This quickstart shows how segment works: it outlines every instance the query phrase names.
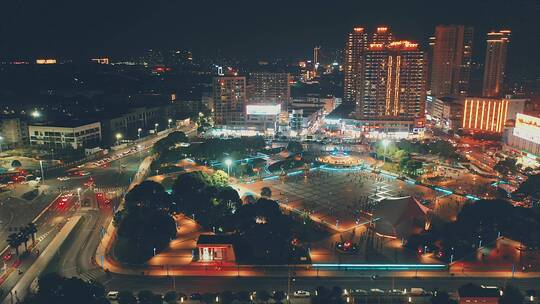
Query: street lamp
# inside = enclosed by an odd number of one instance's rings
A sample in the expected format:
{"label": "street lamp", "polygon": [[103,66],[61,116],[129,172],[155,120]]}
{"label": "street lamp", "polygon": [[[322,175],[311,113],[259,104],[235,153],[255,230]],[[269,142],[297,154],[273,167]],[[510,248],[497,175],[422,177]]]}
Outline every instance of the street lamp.
{"label": "street lamp", "polygon": [[39,163],[40,163],[40,167],[42,178],[42,182],[44,185],[45,181],[44,176],[43,164],[43,160],[40,160]]}
{"label": "street lamp", "polygon": [[171,127],[172,120],[170,117],[168,120],[168,129],[172,128]]}
{"label": "street lamp", "polygon": [[81,206],[81,202],[80,193],[81,189],[80,187],[78,188],[77,189],[78,202],[79,206]]}
{"label": "street lamp", "polygon": [[142,128],[138,128],[137,130],[138,134],[138,138],[140,141],[141,136]]}
{"label": "street lamp", "polygon": [[230,175],[230,166],[232,165],[232,161],[231,159],[227,159],[226,158],[225,163],[227,166],[227,174]]}
{"label": "street lamp", "polygon": [[121,144],[120,143],[121,138],[122,140],[122,135],[121,133],[117,133],[115,136],[117,141],[117,145]]}
{"label": "street lamp", "polygon": [[382,142],[384,148],[383,163],[387,162],[386,161],[387,148],[389,143],[389,140],[387,139],[383,139]]}
{"label": "street lamp", "polygon": [[4,138],[1,136],[0,137],[0,153],[2,153],[2,142]]}
{"label": "street lamp", "polygon": [[157,135],[159,123],[155,123],[155,132]]}
{"label": "street lamp", "polygon": [[38,118],[42,115],[41,114],[36,108],[35,110],[31,112],[31,116],[34,118]]}

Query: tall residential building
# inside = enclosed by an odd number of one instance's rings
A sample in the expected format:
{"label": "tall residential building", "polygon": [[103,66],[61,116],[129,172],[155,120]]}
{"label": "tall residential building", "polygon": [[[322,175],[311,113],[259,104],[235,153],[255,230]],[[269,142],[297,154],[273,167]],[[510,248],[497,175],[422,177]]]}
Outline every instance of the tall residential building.
{"label": "tall residential building", "polygon": [[359,100],[356,109],[357,116],[362,119],[402,119],[411,120],[424,116],[426,97],[426,57],[424,52],[419,49],[418,44],[405,41],[395,41],[388,44],[378,43],[371,43],[365,54],[365,66],[362,78],[363,98]]}
{"label": "tall residential building", "polygon": [[254,72],[250,74],[249,83],[250,91],[248,96],[249,100],[256,103],[260,102],[269,103],[277,103],[288,104],[291,98],[290,94],[290,81],[291,77],[289,73],[281,72]]}
{"label": "tall residential building", "polygon": [[315,46],[313,50],[313,65],[315,66],[319,64],[320,62],[320,51],[321,47],[319,46]]}
{"label": "tall residential building", "polygon": [[345,48],[344,65],[344,102],[349,103],[356,102],[358,94],[360,90],[360,82],[362,75],[364,54],[368,44],[368,35],[363,27],[355,27],[351,33],[349,33]]}
{"label": "tall residential building", "polygon": [[473,37],[473,28],[460,25],[438,25],[435,30],[435,38],[433,48],[433,53],[431,71],[431,79],[430,86],[432,95],[439,97],[451,96],[452,97],[462,97],[467,96],[469,88]]}
{"label": "tall residential building", "polygon": [[370,43],[383,44],[385,45],[390,43],[394,40],[391,32],[389,28],[385,26],[380,26],[382,27],[377,27],[371,38]]}
{"label": "tall residential building", "polygon": [[246,92],[246,78],[242,76],[220,76],[213,79],[213,107],[214,123],[222,125],[242,121],[244,116],[244,109],[247,101]]}
{"label": "tall residential building", "polygon": [[505,70],[507,55],[507,50],[511,31],[507,30],[501,30],[497,32],[489,32],[487,35],[487,45],[484,69],[483,88],[483,96],[488,97],[497,97],[504,94],[503,89],[505,74]]}

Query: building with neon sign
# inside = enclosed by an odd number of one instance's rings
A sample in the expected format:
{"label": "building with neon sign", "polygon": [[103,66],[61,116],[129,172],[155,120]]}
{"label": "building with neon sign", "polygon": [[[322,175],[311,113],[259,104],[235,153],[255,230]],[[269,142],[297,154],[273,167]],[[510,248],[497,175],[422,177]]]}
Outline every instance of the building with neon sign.
{"label": "building with neon sign", "polygon": [[515,126],[509,128],[505,131],[504,142],[504,149],[523,156],[523,160],[531,160],[533,166],[540,164],[540,117],[522,114],[523,113],[518,113],[516,117]]}
{"label": "building with neon sign", "polygon": [[463,107],[462,124],[462,129],[470,131],[477,131],[498,133],[502,133],[504,130],[505,124],[508,119],[515,119],[516,114],[523,111],[525,104],[525,99],[493,98],[487,98],[469,97],[465,99]]}

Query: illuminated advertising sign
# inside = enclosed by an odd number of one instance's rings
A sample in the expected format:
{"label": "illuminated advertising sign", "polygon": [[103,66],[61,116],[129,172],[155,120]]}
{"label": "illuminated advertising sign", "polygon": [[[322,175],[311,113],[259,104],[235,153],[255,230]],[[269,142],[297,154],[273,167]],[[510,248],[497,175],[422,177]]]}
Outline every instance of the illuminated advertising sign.
{"label": "illuminated advertising sign", "polygon": [[36,64],[55,64],[57,63],[56,59],[36,59]]}
{"label": "illuminated advertising sign", "polygon": [[247,105],[246,107],[246,111],[247,115],[278,115],[281,111],[281,105],[279,104],[273,105],[251,104],[253,105]]}
{"label": "illuminated advertising sign", "polygon": [[522,114],[518,113],[516,118],[516,122],[514,130],[513,135],[535,143],[540,145],[540,118],[532,116]]}

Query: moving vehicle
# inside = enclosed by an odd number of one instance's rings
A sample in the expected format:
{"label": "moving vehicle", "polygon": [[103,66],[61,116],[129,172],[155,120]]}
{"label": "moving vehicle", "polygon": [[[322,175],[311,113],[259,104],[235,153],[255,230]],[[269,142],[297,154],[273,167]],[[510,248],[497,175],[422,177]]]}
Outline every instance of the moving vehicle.
{"label": "moving vehicle", "polygon": [[300,298],[305,298],[310,297],[310,292],[301,290],[298,290],[293,293],[293,297]]}
{"label": "moving vehicle", "polygon": [[117,291],[109,291],[107,294],[107,298],[113,300],[117,300],[118,298],[119,292]]}

